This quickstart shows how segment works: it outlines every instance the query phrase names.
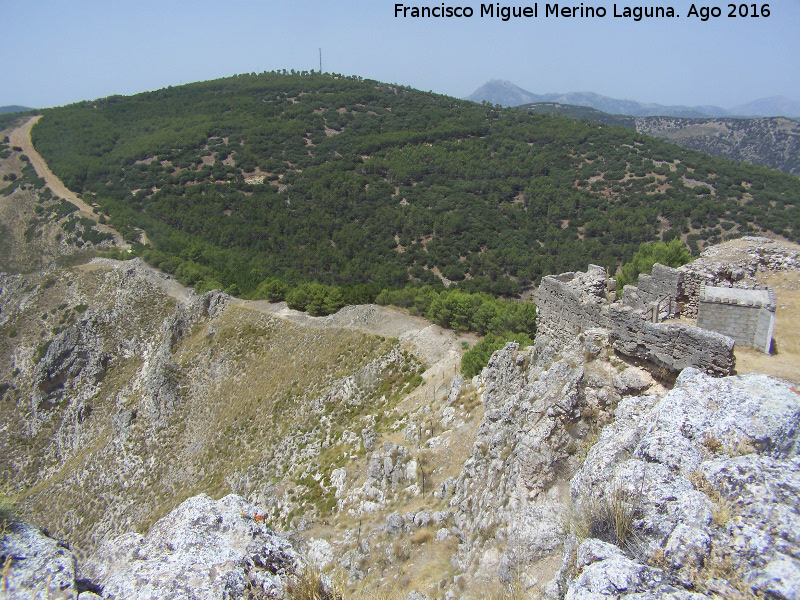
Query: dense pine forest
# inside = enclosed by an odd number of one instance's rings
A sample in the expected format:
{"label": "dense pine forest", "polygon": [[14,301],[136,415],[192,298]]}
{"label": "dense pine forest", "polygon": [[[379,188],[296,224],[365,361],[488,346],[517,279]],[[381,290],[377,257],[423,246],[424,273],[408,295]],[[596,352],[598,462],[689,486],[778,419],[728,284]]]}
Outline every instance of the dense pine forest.
{"label": "dense pine forest", "polygon": [[578,121],[557,115],[529,114],[352,77],[274,72],[246,75],[164,89],[128,97],[115,96],[48,110],[32,131],[35,146],[62,180],[101,211],[130,241],[139,241],[142,229],[149,243],[135,248],[145,259],[201,290],[219,286],[235,293],[279,297],[294,289],[296,305],[312,301],[316,289],[322,313],[343,302],[373,302],[382,289],[397,290],[409,285],[441,286],[443,276],[464,291],[512,297],[545,274],[585,268],[589,262],[614,268],[630,259],[642,243],[680,238],[696,254],[704,244],[751,232],[769,231],[800,242],[800,181],[795,176],[709,157],[618,127]]}

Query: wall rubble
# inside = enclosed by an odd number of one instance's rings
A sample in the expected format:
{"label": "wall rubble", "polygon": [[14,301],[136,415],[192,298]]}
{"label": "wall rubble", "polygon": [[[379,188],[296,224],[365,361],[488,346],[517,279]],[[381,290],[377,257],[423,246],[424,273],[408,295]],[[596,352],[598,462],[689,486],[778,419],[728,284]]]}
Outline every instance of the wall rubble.
{"label": "wall rubble", "polygon": [[679,268],[683,278],[682,288],[683,294],[679,300],[682,304],[681,317],[693,319],[698,318],[699,302],[699,290],[702,285],[728,288],[753,290],[762,288],[755,276],[758,272],[790,270],[800,270],[800,252],[793,248],[767,238],[747,236],[734,242],[711,247],[705,250],[698,259]]}

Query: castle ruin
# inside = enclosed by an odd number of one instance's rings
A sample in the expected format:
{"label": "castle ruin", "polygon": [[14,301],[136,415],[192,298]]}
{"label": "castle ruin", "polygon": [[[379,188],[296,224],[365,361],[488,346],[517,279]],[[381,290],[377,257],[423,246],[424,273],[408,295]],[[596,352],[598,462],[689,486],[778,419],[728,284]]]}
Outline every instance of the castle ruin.
{"label": "castle ruin", "polygon": [[597,327],[608,329],[612,347],[623,355],[644,360],[672,371],[677,371],[692,366],[718,377],[732,374],[735,364],[733,352],[735,340],[725,335],[687,324],[661,321],[680,315],[680,308],[682,275],[678,270],[660,265],[654,266],[653,275],[640,277],[640,287],[626,286],[623,302],[612,302],[616,282],[608,277],[604,268],[591,264],[586,273],[567,273],[557,276],[544,277],[536,294],[539,333],[566,344],[586,329]]}

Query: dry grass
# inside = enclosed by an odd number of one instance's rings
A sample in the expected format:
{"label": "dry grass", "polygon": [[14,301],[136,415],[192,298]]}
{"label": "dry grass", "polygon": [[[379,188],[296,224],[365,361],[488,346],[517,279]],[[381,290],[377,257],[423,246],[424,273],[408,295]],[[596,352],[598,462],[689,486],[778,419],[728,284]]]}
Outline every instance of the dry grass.
{"label": "dry grass", "polygon": [[703,439],[702,445],[711,452],[715,454],[723,452],[725,448],[723,443],[719,439],[712,435],[706,434]]}
{"label": "dry grass", "polygon": [[744,571],[737,567],[730,554],[724,553],[715,548],[700,567],[691,566],[682,573],[684,579],[694,590],[702,594],[713,597],[722,597],[728,600],[747,600],[762,597],[753,593],[748,583],[744,578]]}
{"label": "dry grass", "polygon": [[6,534],[15,514],[16,503],[15,500],[4,486],[3,488],[0,488],[0,539]]}
{"label": "dry grass", "polygon": [[694,471],[689,474],[688,478],[698,491],[706,495],[714,504],[712,511],[713,522],[719,527],[723,527],[728,524],[733,516],[733,506],[708,480],[702,472],[698,471]]}
{"label": "dry grass", "polygon": [[542,597],[541,593],[534,589],[528,590],[519,580],[508,584],[504,584],[497,582],[490,584],[486,584],[481,590],[481,598],[488,600],[536,600]]}
{"label": "dry grass", "polygon": [[[151,286],[129,284],[128,294],[119,295],[119,270],[99,268],[51,273],[57,283],[35,297],[28,310],[14,321],[20,335],[0,346],[4,353],[11,343],[39,344],[40,314],[57,320],[59,303],[112,307],[124,304],[115,322],[101,324],[107,351],[115,357],[92,400],[91,435],[65,457],[53,451],[54,431],[48,424],[34,437],[5,436],[7,456],[23,465],[18,483],[28,484],[22,503],[26,517],[71,540],[79,555],[92,549],[94,537],[135,530],[142,532],[185,499],[202,492],[218,497],[234,491],[248,496],[256,485],[295,491],[293,497],[269,495],[277,504],[266,507],[272,527],[288,526],[293,518],[328,518],[336,505],[329,472],[353,459],[354,449],[341,438],[345,428],[360,431],[361,420],[374,414],[378,428],[385,425],[404,388],[416,377],[421,365],[393,340],[349,330],[304,327],[246,308],[232,306],[213,322],[213,335],[204,321],[180,340],[174,351],[175,381],[180,390],[179,408],[161,427],[153,429],[143,409],[143,389],[132,386],[146,358],[120,350],[134,336],[144,342],[159,335],[162,321],[174,310],[175,300]],[[134,461],[145,460],[151,465],[136,481],[113,475],[118,467],[118,453],[110,443],[112,414],[118,406],[139,411],[126,436],[125,451]],[[326,402],[316,402],[337,382],[373,363],[379,366],[357,381],[358,397],[351,400],[333,396]],[[12,431],[26,415],[10,402],[3,402],[0,412]],[[116,515],[108,498],[125,498],[132,509]],[[42,457],[49,476],[39,476]],[[324,475],[318,483],[312,475]],[[29,462],[32,474],[24,473]]]}
{"label": "dry grass", "polygon": [[435,532],[433,528],[429,527],[424,527],[416,531],[411,537],[411,542],[417,545],[421,545],[431,541],[435,537]]}
{"label": "dry grass", "polygon": [[589,429],[583,437],[574,446],[576,456],[581,464],[583,463],[592,447],[596,444],[602,431],[603,424],[598,421],[595,415],[590,421]]}
{"label": "dry grass", "polygon": [[640,509],[642,497],[641,488],[634,491],[628,490],[619,485],[615,485],[610,492],[599,498],[588,496],[582,499],[580,511],[573,509],[567,513],[566,520],[564,524],[565,530],[570,531],[580,539],[595,538],[614,544],[624,549],[629,549],[635,547],[639,539],[634,527],[634,521]]}
{"label": "dry grass", "polygon": [[342,594],[335,589],[323,577],[322,573],[314,566],[308,565],[301,573],[295,575],[289,579],[287,587],[287,592],[289,600],[342,600]]}
{"label": "dry grass", "polygon": [[459,543],[455,537],[445,541],[435,541],[435,531],[433,527],[420,529],[409,535],[400,534],[393,539],[383,536],[377,537],[378,546],[374,546],[368,556],[364,557],[359,567],[365,578],[357,583],[349,579],[350,574],[337,566],[327,574],[334,583],[334,588],[347,600],[363,600],[377,598],[384,600],[406,600],[410,592],[416,590],[432,598],[441,598],[444,591],[453,582],[454,570],[450,561]]}

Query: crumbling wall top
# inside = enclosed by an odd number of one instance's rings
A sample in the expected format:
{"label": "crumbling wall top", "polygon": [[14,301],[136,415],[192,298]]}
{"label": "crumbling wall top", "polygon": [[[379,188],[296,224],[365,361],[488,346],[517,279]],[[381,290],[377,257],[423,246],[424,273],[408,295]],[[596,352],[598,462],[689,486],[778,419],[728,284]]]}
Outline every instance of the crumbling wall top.
{"label": "crumbling wall top", "polygon": [[772,286],[764,290],[717,287],[702,285],[699,291],[699,298],[700,302],[704,302],[735,305],[741,306],[763,308],[774,312],[776,308],[776,297]]}

